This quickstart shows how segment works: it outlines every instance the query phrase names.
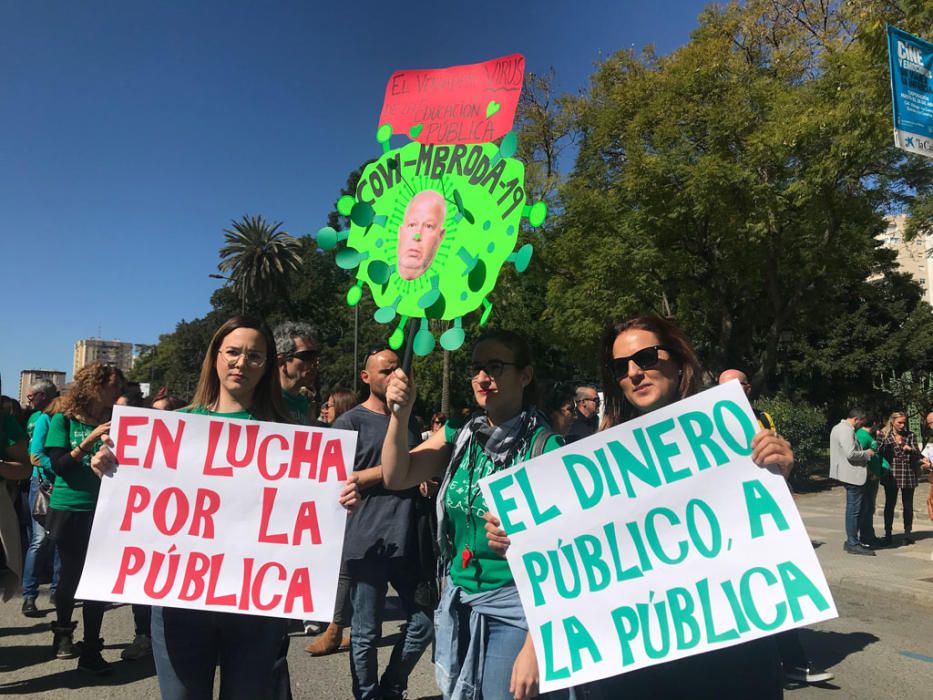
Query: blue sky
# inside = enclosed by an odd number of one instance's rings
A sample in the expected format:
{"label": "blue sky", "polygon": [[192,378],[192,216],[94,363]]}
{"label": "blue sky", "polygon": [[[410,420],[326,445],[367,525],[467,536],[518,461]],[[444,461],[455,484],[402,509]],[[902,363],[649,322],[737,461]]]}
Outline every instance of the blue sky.
{"label": "blue sky", "polygon": [[663,54],[685,44],[705,3],[696,0],[484,2],[407,5],[384,2],[158,2],[90,0],[82,3],[9,0],[0,7],[0,253],[8,300],[3,305],[0,362],[4,394],[16,395],[21,368],[49,368],[70,371],[74,341],[94,336],[151,344],[180,320],[202,316],[219,281],[207,278],[216,269],[224,228],[244,214],[260,214],[298,236],[320,229],[350,171],[379,152],[374,136],[387,79],[394,70],[468,64],[515,52],[525,54],[527,70],[543,73],[553,66],[562,92],[584,91],[595,61],[619,49],[650,44]]}

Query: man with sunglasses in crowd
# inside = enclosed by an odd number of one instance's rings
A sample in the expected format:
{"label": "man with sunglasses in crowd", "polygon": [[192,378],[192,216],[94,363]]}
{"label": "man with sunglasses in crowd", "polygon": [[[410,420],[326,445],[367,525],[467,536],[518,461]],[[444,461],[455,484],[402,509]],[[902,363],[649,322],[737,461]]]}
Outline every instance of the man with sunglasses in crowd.
{"label": "man with sunglasses in crowd", "polygon": [[[386,388],[390,377],[399,366],[398,354],[383,345],[372,347],[365,358],[360,380],[370,389],[368,398],[336,419],[332,427],[358,432],[354,469],[361,493],[361,502],[348,519],[343,553],[349,578],[352,609],[350,661],[354,698],[390,700],[404,698],[410,673],[433,638],[433,625],[430,612],[416,601],[416,591],[423,580],[415,533],[417,488],[391,492],[382,485],[381,456],[391,410],[386,401]],[[392,583],[406,615],[406,624],[380,680],[378,674],[377,646],[381,636],[387,586]],[[408,444],[411,449],[421,442],[417,426],[412,419],[408,427]]]}
{"label": "man with sunglasses in crowd", "polygon": [[599,410],[601,401],[595,384],[583,384],[577,387],[574,399],[576,416],[570,427],[565,439],[566,444],[591,436],[597,431],[599,418]]}
{"label": "man with sunglasses in crowd", "polygon": [[277,353],[277,361],[279,369],[279,377],[285,403],[291,417],[295,422],[303,425],[316,424],[316,420],[310,414],[310,401],[301,392],[302,388],[313,389],[316,382],[320,347],[315,337],[316,332],[308,323],[287,321],[277,325],[273,332]]}

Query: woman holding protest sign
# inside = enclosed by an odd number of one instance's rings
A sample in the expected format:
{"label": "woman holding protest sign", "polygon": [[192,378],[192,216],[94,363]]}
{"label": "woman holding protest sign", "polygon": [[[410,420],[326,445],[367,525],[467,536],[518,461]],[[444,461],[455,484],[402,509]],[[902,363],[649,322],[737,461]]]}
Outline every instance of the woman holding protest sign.
{"label": "woman holding protest sign", "polygon": [[53,625],[53,645],[57,658],[72,658],[79,654],[78,669],[98,674],[109,672],[110,664],[101,657],[102,642],[100,631],[106,604],[98,601],[84,601],[82,609],[84,641],[82,645],[74,645],[72,639],[75,624],[72,620],[76,592],[86,558],[100,483],[90,466],[91,456],[102,444],[102,438],[109,430],[111,414],[114,403],[123,390],[124,380],[122,372],[117,368],[95,362],[76,372],[70,391],[63,397],[59,412],[51,416],[45,443],[45,450],[56,476],[46,519],[49,535],[58,549],[61,565],[56,596],[56,621]]}
{"label": "woman holding protest sign", "polygon": [[[681,330],[671,322],[654,316],[640,316],[613,325],[603,337],[600,361],[605,391],[605,429],[662,408],[698,392],[700,368],[694,350]],[[605,698],[634,697],[743,699],[748,698],[781,698],[783,693],[781,666],[775,637],[768,637],[726,648],[637,670],[597,682],[593,691]],[[761,430],[752,440],[752,460],[761,467],[777,469],[786,477],[793,466],[793,454],[788,442],[770,430]],[[504,554],[509,542],[497,519],[488,515],[486,528],[491,548]]]}
{"label": "woman holding protest sign", "polygon": [[382,455],[383,477],[388,488],[405,489],[431,479],[442,478],[438,502],[440,560],[446,569],[447,583],[435,616],[435,664],[437,681],[445,698],[460,697],[465,690],[475,688],[483,700],[536,697],[539,669],[517,592],[507,563],[489,548],[483,530],[486,505],[478,483],[483,477],[560,446],[563,441],[549,430],[546,419],[534,406],[536,394],[530,351],[523,338],[507,330],[484,335],[474,347],[468,373],[479,410],[458,431],[446,426],[409,453],[406,440],[406,428],[416,393],[413,381],[398,369],[387,387],[387,400],[399,408],[391,417]]}
{"label": "woman holding protest sign", "polygon": [[[284,619],[241,614],[163,607],[152,607],[152,647],[162,697],[171,700],[212,698],[216,665],[220,666],[221,698],[253,699],[290,696],[287,683],[287,623]],[[238,419],[289,422],[278,377],[275,345],[272,333],[262,321],[235,316],[221,325],[212,338],[203,361],[199,380],[192,403],[182,412]],[[94,468],[101,474],[109,472],[116,464],[108,435],[104,445],[94,457]],[[340,495],[341,503],[351,509],[358,501],[357,484],[349,482]]]}

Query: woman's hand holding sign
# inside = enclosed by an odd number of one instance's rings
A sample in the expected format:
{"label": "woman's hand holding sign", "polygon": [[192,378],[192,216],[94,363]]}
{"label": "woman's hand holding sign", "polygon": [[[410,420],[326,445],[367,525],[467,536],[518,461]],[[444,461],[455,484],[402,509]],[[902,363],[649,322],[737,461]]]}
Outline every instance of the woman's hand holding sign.
{"label": "woman's hand holding sign", "polygon": [[417,394],[416,388],[412,380],[401,368],[397,368],[389,380],[386,389],[386,401],[388,405],[392,407],[395,413],[400,414],[404,411],[406,416],[410,412]]}
{"label": "woman's hand holding sign", "polygon": [[348,511],[352,512],[360,504],[360,492],[358,484],[358,474],[354,473],[350,474],[340,494],[339,499],[340,504]]}
{"label": "woman's hand holding sign", "polygon": [[510,540],[501,526],[501,521],[492,513],[487,511],[483,516],[486,522],[485,527],[487,541],[491,550],[497,554],[504,557],[510,544]]}
{"label": "woman's hand holding sign", "polygon": [[754,436],[751,445],[753,451],[751,457],[754,463],[760,467],[777,466],[784,477],[788,478],[794,464],[794,455],[790,443],[774,431],[763,429]]}
{"label": "woman's hand holding sign", "polygon": [[108,474],[113,471],[117,464],[116,459],[112,450],[114,444],[108,432],[99,436],[103,443],[99,450],[92,456],[91,463],[91,470],[100,478]]}

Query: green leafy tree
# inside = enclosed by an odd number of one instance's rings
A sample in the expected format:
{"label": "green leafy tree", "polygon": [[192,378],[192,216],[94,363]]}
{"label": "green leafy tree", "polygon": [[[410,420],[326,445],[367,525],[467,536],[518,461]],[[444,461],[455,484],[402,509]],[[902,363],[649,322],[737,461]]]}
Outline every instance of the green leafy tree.
{"label": "green leafy tree", "polygon": [[[644,310],[675,316],[696,344],[704,364],[712,370],[738,365],[749,369],[756,390],[780,385],[783,356],[795,341],[818,348],[828,329],[848,324],[851,338],[859,342],[870,326],[879,344],[850,343],[865,356],[846,384],[827,391],[869,385],[887,338],[899,336],[902,320],[913,312],[915,292],[904,285],[873,284],[868,278],[893,276],[893,259],[875,243],[891,209],[921,211],[930,201],[932,165],[902,153],[891,145],[887,62],[876,57],[877,36],[860,25],[860,4],[755,0],[740,5],[712,6],[704,12],[689,44],[667,56],[623,51],[610,56],[595,70],[589,92],[579,104],[580,152],[571,174],[560,190],[561,212],[542,253],[549,272],[546,319],[559,343],[594,358],[598,334],[610,319]],[[882,297],[902,306],[905,314],[895,321],[890,312],[870,316],[859,308],[858,299]],[[837,366],[846,357],[841,348],[822,359]],[[930,319],[919,313],[918,322],[929,325]]]}

